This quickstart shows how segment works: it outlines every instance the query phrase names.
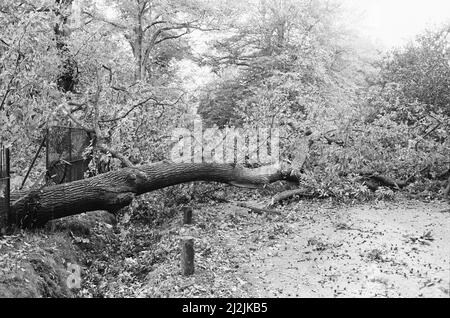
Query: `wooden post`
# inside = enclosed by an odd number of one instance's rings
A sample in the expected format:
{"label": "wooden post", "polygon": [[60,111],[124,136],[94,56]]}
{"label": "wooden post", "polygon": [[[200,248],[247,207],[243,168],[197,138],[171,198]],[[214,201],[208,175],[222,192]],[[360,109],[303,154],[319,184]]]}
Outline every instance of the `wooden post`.
{"label": "wooden post", "polygon": [[184,207],[182,208],[183,214],[183,224],[186,225],[190,225],[192,224],[192,220],[193,210],[191,207]]}
{"label": "wooden post", "polygon": [[185,276],[189,276],[194,274],[194,239],[191,237],[186,237],[181,240],[182,256],[182,265],[181,263],[182,270],[182,274]]}
{"label": "wooden post", "polygon": [[[181,264],[182,272],[183,276],[189,276],[194,274],[194,238],[190,236],[187,236],[181,239],[181,247],[182,251],[181,256]],[[193,209],[190,207],[184,207],[180,210],[183,212],[183,225],[191,225],[192,223]]]}
{"label": "wooden post", "polygon": [[7,226],[9,225],[10,203],[10,154],[9,149],[2,146],[0,146],[0,236],[6,234]]}

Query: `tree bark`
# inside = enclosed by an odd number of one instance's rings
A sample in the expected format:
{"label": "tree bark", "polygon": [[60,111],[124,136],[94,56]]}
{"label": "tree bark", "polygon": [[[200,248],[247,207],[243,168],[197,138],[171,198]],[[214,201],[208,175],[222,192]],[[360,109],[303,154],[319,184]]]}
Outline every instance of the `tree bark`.
{"label": "tree bark", "polygon": [[240,187],[257,188],[281,180],[293,181],[290,171],[283,171],[279,166],[272,166],[255,169],[249,169],[228,164],[211,164],[203,163],[199,164],[160,162],[154,164],[137,167],[126,168],[116,171],[107,173],[91,178],[73,182],[44,188],[26,193],[20,192],[12,194],[12,207],[10,222],[19,226],[27,228],[42,226],[50,220],[78,214],[91,211],[104,210],[114,213],[130,204],[135,196],[178,184],[197,181],[203,181],[225,183]]}
{"label": "tree bark", "polygon": [[68,17],[72,7],[73,0],[54,0],[58,9],[55,12],[58,20],[54,27],[54,31],[56,44],[62,64],[62,70],[57,80],[58,89],[64,92],[75,92],[75,86],[78,81],[78,66],[76,61],[72,55],[68,46],[67,41],[70,34],[70,30]]}

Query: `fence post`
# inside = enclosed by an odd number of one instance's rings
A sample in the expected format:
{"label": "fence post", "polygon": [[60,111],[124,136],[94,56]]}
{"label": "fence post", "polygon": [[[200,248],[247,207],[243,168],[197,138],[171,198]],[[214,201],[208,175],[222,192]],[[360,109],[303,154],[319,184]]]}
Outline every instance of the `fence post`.
{"label": "fence post", "polygon": [[[190,276],[194,274],[194,257],[195,253],[194,248],[194,238],[190,236],[186,236],[181,239],[181,267],[183,276]],[[193,210],[191,207],[184,207],[180,210],[183,212],[183,222],[184,226],[192,224],[192,220]]]}
{"label": "fence post", "polygon": [[186,237],[181,240],[182,254],[182,274],[185,276],[189,276],[194,274],[194,239],[191,237]]}
{"label": "fence post", "polygon": [[184,225],[190,225],[192,224],[192,220],[193,210],[191,207],[184,207],[181,209],[183,213],[183,221]]}
{"label": "fence post", "polygon": [[10,210],[10,153],[9,149],[2,146],[0,146],[0,235],[5,235],[8,226]]}

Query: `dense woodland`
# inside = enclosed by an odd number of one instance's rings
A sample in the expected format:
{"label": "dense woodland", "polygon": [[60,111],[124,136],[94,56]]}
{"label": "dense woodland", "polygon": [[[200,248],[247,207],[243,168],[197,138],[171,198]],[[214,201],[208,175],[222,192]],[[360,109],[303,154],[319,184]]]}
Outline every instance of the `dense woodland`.
{"label": "dense woodland", "polygon": [[[448,297],[448,243],[448,204],[450,189],[450,23],[431,27],[403,46],[386,50],[363,36],[352,23],[360,18],[336,0],[0,0],[0,144],[11,149],[11,233],[0,237],[0,297],[336,297],[345,296],[356,297]],[[175,163],[171,159],[174,129],[181,127],[192,130],[200,118],[204,128],[230,129],[278,128],[280,136],[280,162],[266,166],[246,156],[245,163]],[[47,133],[57,126],[78,128],[88,137],[78,154],[88,163],[82,180],[63,183],[51,181],[46,166]],[[180,276],[180,238],[195,239],[195,276]],[[79,264],[79,286],[71,286],[72,264]],[[183,212],[193,208],[193,225],[183,225]],[[67,166],[67,148],[61,147],[56,162]]]}
{"label": "dense woodland", "polygon": [[[339,4],[328,1],[249,1],[139,0],[134,1],[6,0],[0,4],[0,141],[12,149],[13,190],[19,187],[47,128],[62,125],[84,128],[91,138],[90,145],[84,152],[84,156],[91,159],[87,175],[93,176],[127,167],[134,167],[167,160],[172,145],[171,133],[175,127],[190,127],[194,118],[201,116],[205,127],[279,127],[281,136],[281,158],[290,168],[271,181],[282,180],[293,181],[301,192],[310,196],[348,200],[392,197],[399,190],[425,197],[438,197],[449,193],[450,162],[449,133],[450,100],[449,25],[443,25],[419,35],[409,44],[386,53],[366,40],[350,27],[348,15]],[[108,203],[108,210],[114,211],[130,203],[136,195],[159,188],[147,185],[145,189],[133,189]],[[48,189],[43,184],[44,160],[40,160],[24,189]],[[206,179],[190,176],[174,183]],[[203,181],[230,182],[220,176]],[[79,206],[88,211],[89,200]],[[24,196],[22,192],[12,196],[17,200]],[[104,208],[104,203],[91,207]],[[183,187],[188,195],[191,188]],[[47,195],[54,197],[53,189]]]}

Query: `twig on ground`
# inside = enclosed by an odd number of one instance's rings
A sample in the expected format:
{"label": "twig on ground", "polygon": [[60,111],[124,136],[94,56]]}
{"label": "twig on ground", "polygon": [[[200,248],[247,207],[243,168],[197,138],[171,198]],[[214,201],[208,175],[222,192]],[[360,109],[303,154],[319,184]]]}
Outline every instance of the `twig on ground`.
{"label": "twig on ground", "polygon": [[281,213],[275,210],[266,209],[262,208],[258,208],[256,207],[250,206],[244,203],[239,203],[237,204],[240,208],[241,207],[248,209],[253,213],[259,214],[257,215],[270,214],[281,215]]}

